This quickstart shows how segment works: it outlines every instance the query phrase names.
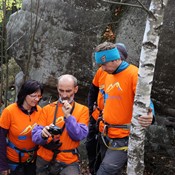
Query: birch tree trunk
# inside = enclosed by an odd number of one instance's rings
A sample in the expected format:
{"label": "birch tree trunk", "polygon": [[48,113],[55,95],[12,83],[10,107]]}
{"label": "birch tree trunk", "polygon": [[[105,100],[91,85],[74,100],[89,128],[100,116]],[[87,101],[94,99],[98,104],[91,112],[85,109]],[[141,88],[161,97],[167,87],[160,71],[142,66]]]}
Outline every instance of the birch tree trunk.
{"label": "birch tree trunk", "polygon": [[149,11],[152,12],[147,18],[145,31],[143,41],[140,58],[139,69],[138,81],[136,91],[134,102],[133,111],[133,115],[131,123],[131,127],[129,139],[128,153],[127,174],[130,175],[143,175],[144,169],[144,146],[145,132],[145,128],[141,127],[137,119],[139,115],[147,115],[147,110],[150,104],[150,97],[152,86],[154,71],[157,54],[158,50],[158,46],[160,35],[160,30],[162,29],[164,12],[165,8],[167,4],[168,0],[152,0],[150,6]]}

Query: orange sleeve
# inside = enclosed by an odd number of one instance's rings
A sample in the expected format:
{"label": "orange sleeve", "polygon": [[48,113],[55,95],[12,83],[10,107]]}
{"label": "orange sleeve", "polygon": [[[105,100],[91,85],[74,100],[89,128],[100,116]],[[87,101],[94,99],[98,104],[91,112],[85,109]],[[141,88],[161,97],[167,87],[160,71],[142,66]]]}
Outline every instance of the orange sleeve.
{"label": "orange sleeve", "polygon": [[99,87],[99,79],[101,75],[103,72],[102,68],[100,67],[97,71],[94,77],[92,82],[95,86]]}
{"label": "orange sleeve", "polygon": [[9,129],[10,127],[11,121],[11,117],[9,116],[11,116],[9,111],[8,108],[5,108],[2,113],[0,120],[0,127],[4,128],[5,129]]}

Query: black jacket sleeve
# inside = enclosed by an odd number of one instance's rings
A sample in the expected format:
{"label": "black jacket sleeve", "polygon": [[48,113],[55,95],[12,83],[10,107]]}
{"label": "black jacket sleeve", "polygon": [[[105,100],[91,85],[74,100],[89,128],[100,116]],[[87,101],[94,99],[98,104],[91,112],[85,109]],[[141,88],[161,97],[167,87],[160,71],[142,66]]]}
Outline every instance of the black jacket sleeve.
{"label": "black jacket sleeve", "polygon": [[7,144],[6,143],[6,137],[8,132],[9,131],[5,129],[0,127],[0,172],[4,171],[9,169],[7,160],[6,151]]}
{"label": "black jacket sleeve", "polygon": [[88,96],[88,105],[90,116],[92,114],[93,110],[94,103],[97,102],[97,99],[99,91],[99,87],[96,86],[92,83],[90,86]]}

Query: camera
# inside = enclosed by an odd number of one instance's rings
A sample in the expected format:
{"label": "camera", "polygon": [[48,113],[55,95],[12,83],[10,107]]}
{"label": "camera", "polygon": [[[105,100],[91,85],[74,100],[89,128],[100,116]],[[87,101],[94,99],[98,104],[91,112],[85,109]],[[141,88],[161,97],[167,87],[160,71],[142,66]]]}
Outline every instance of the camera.
{"label": "camera", "polygon": [[55,126],[50,126],[49,130],[48,130],[50,134],[55,135],[62,134],[62,129],[57,126],[53,125]]}

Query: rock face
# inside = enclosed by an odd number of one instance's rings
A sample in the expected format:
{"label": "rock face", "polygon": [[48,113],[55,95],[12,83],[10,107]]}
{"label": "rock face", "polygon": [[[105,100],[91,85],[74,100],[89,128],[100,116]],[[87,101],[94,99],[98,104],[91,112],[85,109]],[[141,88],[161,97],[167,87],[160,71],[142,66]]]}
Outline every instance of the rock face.
{"label": "rock face", "polygon": [[[51,99],[51,95],[55,99],[57,95],[56,88],[56,80],[59,75],[66,73],[70,73],[74,75],[78,78],[80,87],[77,95],[77,99],[86,104],[87,91],[96,68],[92,56],[92,52],[94,47],[101,42],[101,37],[106,28],[107,24],[111,23],[116,36],[116,41],[124,43],[127,47],[129,56],[128,61],[136,65],[139,63],[139,58],[147,13],[143,9],[125,6],[113,5],[101,1],[87,0],[86,1],[76,0],[67,1],[61,0],[47,0],[43,1],[37,0],[30,1],[24,0],[23,5],[21,10],[11,16],[7,26],[8,38],[8,42],[10,47],[9,52],[16,60],[23,72],[18,75],[18,82],[21,82],[24,74],[29,77],[40,81],[45,85],[45,92],[46,100]],[[175,125],[175,83],[174,79],[175,61],[174,57],[175,53],[174,45],[175,35],[175,12],[174,8],[175,4],[175,0],[169,0],[168,6],[165,15],[165,20],[161,34],[159,48],[152,90],[152,98],[155,105],[157,115],[156,118],[156,125],[150,128],[148,135],[147,146],[148,153],[152,151],[156,159],[157,150],[162,154],[158,158],[159,164],[151,158],[152,154],[147,156],[152,163],[152,167],[149,163],[148,167],[152,168],[152,173],[156,175],[155,168],[161,174],[175,174],[174,168],[160,170],[161,167],[165,167],[163,162],[163,158],[173,160],[174,152],[170,148],[175,146],[175,142],[171,142],[173,136]],[[149,9],[150,1],[140,0]],[[127,3],[136,3],[136,1],[129,0]],[[119,13],[116,17],[116,8]],[[163,131],[166,137],[162,136]],[[48,102],[43,101],[43,104]]]}
{"label": "rock face", "polygon": [[9,46],[13,45],[9,51],[11,55],[13,55],[25,74],[34,79],[38,80],[44,84],[48,89],[53,88],[55,89],[57,77],[62,74],[70,73],[78,77],[81,93],[81,89],[87,89],[92,78],[93,73],[92,51],[94,46],[100,42],[102,32],[107,22],[111,21],[111,17],[109,7],[99,1],[90,0],[85,2],[74,0],[76,1],[60,1],[54,0],[52,1],[48,0],[42,1],[34,0],[32,1],[24,0],[23,5],[21,10],[11,16],[7,26]]}
{"label": "rock face", "polygon": [[[174,157],[175,156],[174,151],[175,142],[174,141],[175,115],[175,83],[174,79],[175,61],[174,57],[175,55],[174,49],[175,29],[175,11],[173,7],[175,6],[175,1],[169,0],[168,6],[165,12],[163,29],[160,37],[159,50],[156,63],[152,92],[152,99],[155,105],[156,113],[156,124],[150,127],[148,131],[146,136],[145,149],[146,152],[145,157],[146,170],[145,174],[161,175],[175,174],[175,170],[174,165],[175,162]],[[125,43],[125,44],[128,49],[129,56],[128,61],[138,66],[139,61],[139,57],[143,36],[146,17],[147,14],[142,10],[129,7],[125,7],[116,27],[116,34],[117,36],[116,41]],[[148,9],[150,1],[142,1],[142,2]],[[132,3],[132,1],[127,1],[128,3]]]}
{"label": "rock face", "polygon": [[[143,9],[125,6],[121,8],[117,5],[113,5],[103,2],[90,0],[83,3],[78,0],[68,2],[64,1],[41,1],[36,0],[32,1],[23,0],[23,5],[21,10],[11,16],[7,26],[9,47],[10,46],[9,53],[14,57],[25,75],[29,77],[40,81],[47,87],[45,92],[48,96],[49,94],[56,98],[56,90],[55,86],[57,77],[62,74],[66,73],[70,73],[78,77],[80,88],[79,95],[80,100],[86,103],[87,91],[95,70],[94,62],[92,58],[93,49],[100,41],[107,24],[111,22],[116,35],[116,41],[124,43],[128,49],[129,56],[128,61],[138,66],[140,52],[144,30],[147,13]],[[162,31],[156,68],[152,93],[152,97],[158,112],[174,116],[175,112],[174,102],[175,92],[175,83],[172,79],[174,74],[173,69],[175,66],[173,46],[174,30],[175,26],[173,18],[174,18],[174,10],[171,5],[173,5],[174,1],[170,0],[165,16],[165,23]],[[150,0],[141,2],[149,9]],[[121,9],[117,16],[113,15],[117,8]],[[132,1],[128,1],[128,3],[133,3]],[[167,20],[171,18],[173,20]]]}
{"label": "rock face", "polygon": [[165,14],[165,21],[163,29],[161,34],[161,38],[160,42],[158,55],[155,72],[155,76],[152,95],[153,97],[156,101],[157,108],[159,109],[159,113],[162,113],[175,117],[175,81],[173,80],[175,75],[175,58],[174,60],[175,54],[174,46],[175,34],[175,10],[171,7],[175,6],[175,1],[170,0],[168,6],[167,10]]}
{"label": "rock face", "polygon": [[[173,80],[175,65],[174,54],[175,56],[174,50],[175,26],[175,16],[174,18],[175,11],[172,7],[175,3],[174,1],[170,0],[169,1],[165,14],[165,18],[162,32],[160,36],[159,50],[157,59],[156,64],[154,80],[152,90],[152,97],[156,108],[158,113],[173,116],[175,116],[175,82]],[[128,61],[138,66],[141,46],[143,37],[145,22],[147,13],[142,9],[138,9],[129,7],[125,8],[123,14],[119,20],[118,24],[116,27],[117,41],[125,43],[126,47],[128,48],[129,56]],[[149,9],[149,1],[144,1],[143,4]]]}

